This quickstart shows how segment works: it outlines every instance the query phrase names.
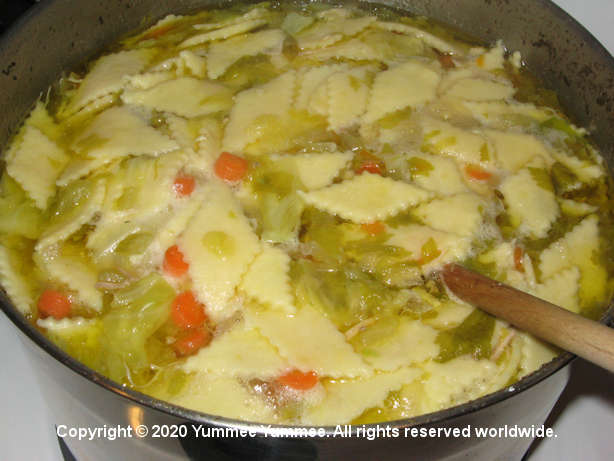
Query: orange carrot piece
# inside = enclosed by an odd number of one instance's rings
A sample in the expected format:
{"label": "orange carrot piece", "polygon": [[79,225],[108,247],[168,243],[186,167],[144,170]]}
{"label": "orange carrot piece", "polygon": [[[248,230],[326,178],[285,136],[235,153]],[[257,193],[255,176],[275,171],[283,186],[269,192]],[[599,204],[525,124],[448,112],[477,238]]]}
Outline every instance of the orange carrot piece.
{"label": "orange carrot piece", "polygon": [[366,232],[368,234],[372,236],[375,236],[385,231],[387,229],[386,228],[385,224],[380,221],[375,221],[371,223],[365,223],[361,225],[362,230]]}
{"label": "orange carrot piece", "polygon": [[40,316],[44,318],[50,316],[58,320],[67,317],[71,311],[71,303],[69,298],[64,294],[56,290],[46,289],[40,296],[37,304]]}
{"label": "orange carrot piece", "polygon": [[361,174],[366,171],[373,174],[377,174],[381,175],[382,173],[382,169],[380,165],[376,162],[372,161],[366,161],[361,164],[356,170],[356,174]]}
{"label": "orange carrot piece", "polygon": [[492,177],[492,173],[489,172],[477,165],[470,164],[465,167],[465,171],[468,176],[473,179],[478,180],[487,180]]}
{"label": "orange carrot piece", "polygon": [[179,277],[185,274],[189,268],[189,264],[185,262],[183,254],[179,249],[177,245],[173,245],[166,250],[164,259],[163,264],[163,268],[166,273],[170,275],[175,277]]}
{"label": "orange carrot piece", "polygon": [[514,265],[516,270],[524,273],[525,271],[523,260],[524,252],[522,248],[518,246],[517,245],[514,249]]}
{"label": "orange carrot piece", "polygon": [[382,175],[385,171],[385,165],[383,161],[379,158],[366,149],[362,149],[357,153],[355,167],[355,171],[357,174],[361,174],[366,171],[373,174],[377,174]]}
{"label": "orange carrot piece", "polygon": [[244,158],[231,154],[227,152],[223,152],[218,158],[215,163],[214,170],[217,176],[226,181],[235,182],[244,178],[248,170],[248,162]]}
{"label": "orange carrot piece", "polygon": [[204,310],[204,306],[196,300],[192,291],[185,291],[176,296],[171,307],[171,317],[174,323],[179,327],[184,329],[188,329],[200,327],[205,323],[207,316]]}
{"label": "orange carrot piece", "polygon": [[188,175],[178,175],[175,179],[173,184],[173,188],[178,196],[182,197],[191,195],[195,187],[195,177]]}
{"label": "orange carrot piece", "polygon": [[318,382],[318,377],[315,371],[311,371],[304,373],[299,370],[295,369],[279,377],[278,377],[277,381],[282,384],[296,390],[308,390],[314,387]]}
{"label": "orange carrot piece", "polygon": [[202,328],[191,331],[186,335],[179,338],[173,343],[173,347],[178,357],[179,356],[186,356],[194,354],[203,347],[209,344],[212,338],[210,332],[206,329]]}

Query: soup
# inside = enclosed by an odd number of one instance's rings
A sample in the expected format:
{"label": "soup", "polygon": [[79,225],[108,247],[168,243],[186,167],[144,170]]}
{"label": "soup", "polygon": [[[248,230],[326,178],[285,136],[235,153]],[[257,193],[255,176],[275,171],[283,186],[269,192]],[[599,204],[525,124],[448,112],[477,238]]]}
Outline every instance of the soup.
{"label": "soup", "polygon": [[521,56],[498,43],[486,48],[423,18],[405,17],[380,7],[372,12],[311,4],[300,7],[264,4],[165,18],[149,29],[121,41],[79,73],[68,73],[40,99],[5,153],[6,165],[0,185],[0,276],[15,306],[55,343],[82,362],[123,385],[191,409],[249,421],[318,425],[373,422],[409,417],[450,407],[501,389],[538,368],[557,354],[552,348],[455,298],[436,276],[444,263],[457,262],[573,311],[597,318],[611,295],[611,208],[606,170],[586,131],[573,125],[560,110],[554,95],[538,86],[522,67]]}

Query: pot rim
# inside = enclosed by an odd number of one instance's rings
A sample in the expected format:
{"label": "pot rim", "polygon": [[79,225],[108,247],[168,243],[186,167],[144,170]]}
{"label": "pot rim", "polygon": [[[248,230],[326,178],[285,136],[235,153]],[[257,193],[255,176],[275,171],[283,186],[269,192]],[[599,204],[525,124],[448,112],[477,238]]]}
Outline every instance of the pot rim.
{"label": "pot rim", "polygon": [[[88,367],[70,356],[48,339],[13,306],[4,289],[0,286],[0,306],[5,315],[37,346],[67,368],[91,382],[111,392],[132,402],[190,422],[212,425],[247,431],[258,436],[275,434],[295,427],[323,428],[325,436],[331,436],[337,426],[303,426],[274,424],[244,421],[200,412],[166,402],[121,385]],[[509,386],[471,401],[435,412],[404,419],[365,424],[369,428],[386,425],[399,428],[432,425],[473,413],[483,408],[506,400],[541,382],[572,362],[577,356],[568,352],[564,352],[549,362]],[[534,0],[539,7],[568,24],[577,36],[591,48],[598,52],[608,64],[608,68],[614,73],[614,58],[594,36],[565,11],[549,0]],[[53,1],[35,4],[13,23],[5,33],[0,36],[0,52],[5,42],[10,42],[13,35],[17,34],[20,28],[33,21],[49,7]],[[599,322],[609,326],[614,326],[614,296]],[[378,3],[374,2],[366,1],[363,3]]]}

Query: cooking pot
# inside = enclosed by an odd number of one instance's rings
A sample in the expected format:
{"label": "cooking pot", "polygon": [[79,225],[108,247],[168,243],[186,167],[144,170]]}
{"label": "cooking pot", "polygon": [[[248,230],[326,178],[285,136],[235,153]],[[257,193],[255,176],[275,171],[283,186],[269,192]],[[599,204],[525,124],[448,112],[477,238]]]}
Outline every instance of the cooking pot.
{"label": "cooking pot", "polygon": [[[335,437],[335,427],[324,428],[325,437],[278,438],[285,428],[248,423],[186,410],[122,387],[75,361],[48,341],[14,309],[4,292],[0,292],[2,310],[22,332],[21,338],[37,373],[43,394],[55,421],[75,427],[92,428],[130,428],[132,436],[110,440],[108,436],[85,441],[67,437],[66,442],[77,459],[253,459],[257,460],[368,459],[447,459],[521,459],[532,438],[425,437],[405,435],[405,429],[488,427],[540,426],[544,421],[567,382],[567,366],[574,356],[563,354],[539,370],[507,388],[471,402],[442,411],[380,426],[399,430],[399,437]],[[561,103],[577,124],[591,128],[594,141],[604,154],[610,173],[614,165],[614,60],[592,36],[556,6],[545,0],[380,0],[384,4],[412,13],[427,16],[472,34],[486,44],[501,38],[509,48],[521,52],[530,70],[560,96]],[[230,1],[180,0],[165,3],[154,0],[46,0],[28,12],[3,38],[0,45],[0,146],[5,146],[42,91],[58,78],[62,70],[75,68],[127,32],[150,25],[169,12],[184,13],[204,7],[221,7]],[[211,428],[241,429],[255,433],[254,437],[202,437]],[[601,321],[612,324],[614,315],[612,304]],[[147,427],[150,435],[138,437],[139,427]],[[156,429],[161,436],[167,435],[165,427],[176,437],[154,437]],[[197,437],[192,425],[199,425],[203,431]],[[377,425],[367,425],[366,430],[377,430]]]}

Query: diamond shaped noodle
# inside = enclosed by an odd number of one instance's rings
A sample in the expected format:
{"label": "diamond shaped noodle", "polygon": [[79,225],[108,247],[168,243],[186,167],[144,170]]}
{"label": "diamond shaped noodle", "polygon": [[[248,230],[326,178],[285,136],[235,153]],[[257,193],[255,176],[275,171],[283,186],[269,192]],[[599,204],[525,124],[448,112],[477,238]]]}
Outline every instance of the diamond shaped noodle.
{"label": "diamond shaped noodle", "polygon": [[210,79],[215,79],[223,75],[230,66],[241,58],[248,56],[254,56],[265,53],[277,54],[281,53],[285,35],[280,29],[272,29],[234,37],[222,42],[213,43],[208,50],[207,59],[207,74]]}
{"label": "diamond shaped noodle", "polygon": [[465,192],[468,190],[459,170],[457,163],[452,159],[440,156],[421,153],[413,153],[407,156],[410,160],[414,157],[425,161],[434,168],[426,174],[416,174],[412,176],[412,181],[422,188],[444,195],[450,195]]}
{"label": "diamond shaped noodle", "polygon": [[374,345],[369,347],[369,354],[365,356],[365,360],[377,370],[393,371],[402,367],[420,363],[426,360],[436,357],[439,353],[439,347],[435,341],[437,334],[437,330],[427,325],[422,324],[420,321],[411,320],[401,317],[401,323],[395,332],[389,338],[383,338]]}
{"label": "diamond shaped noodle", "polygon": [[573,266],[565,270],[559,272],[546,279],[535,287],[535,296],[565,308],[575,313],[579,313],[578,289],[580,274],[578,267]]}
{"label": "diamond shaped noodle", "polygon": [[490,139],[495,147],[497,162],[503,169],[515,172],[524,166],[535,157],[538,156],[547,161],[552,163],[551,156],[542,142],[532,135],[523,133],[516,133],[491,130],[485,131],[486,137]]}
{"label": "diamond shaped noodle", "polygon": [[178,243],[181,250],[190,266],[189,273],[194,283],[194,290],[199,300],[205,304],[209,316],[215,320],[224,316],[229,299],[233,297],[243,275],[247,270],[249,265],[261,248],[258,238],[252,229],[240,206],[230,189],[225,185],[216,181],[212,181],[204,187],[204,197],[202,205],[190,222]]}
{"label": "diamond shaped noodle", "polygon": [[333,323],[312,307],[305,306],[297,310],[295,314],[290,315],[280,310],[266,309],[261,310],[254,306],[248,306],[245,312],[246,324],[250,327],[257,328],[277,349],[280,355],[286,359],[291,366],[305,372],[313,370],[320,376],[341,377],[350,377],[367,376],[371,374],[371,369],[345,340],[345,336],[337,330]]}
{"label": "diamond shaped noodle", "polygon": [[372,23],[372,27],[396,33],[415,36],[421,40],[427,45],[440,51],[440,52],[447,53],[458,54],[460,51],[447,42],[423,30],[406,24],[378,21]]}
{"label": "diamond shaped noodle", "polygon": [[330,76],[336,73],[347,69],[349,67],[345,64],[333,64],[323,66],[302,68],[298,71],[297,80],[297,96],[294,105],[299,110],[309,108],[310,101],[319,87],[324,84]]}
{"label": "diamond shaped noodle", "polygon": [[232,152],[240,152],[244,147],[258,138],[258,133],[250,129],[251,125],[260,117],[270,115],[282,116],[287,113],[290,108],[293,99],[296,76],[295,71],[289,71],[263,85],[251,88],[240,93],[235,96],[235,102],[230,114],[230,118],[226,126],[223,144],[225,150]]}
{"label": "diamond shaped noodle", "polygon": [[230,377],[221,377],[200,372],[191,376],[181,392],[172,399],[174,404],[209,414],[249,421],[268,422],[275,422],[276,418],[270,406],[262,399],[248,391],[247,387],[234,378]]}
{"label": "diamond shaped noodle", "polygon": [[344,73],[337,73],[330,76],[327,82],[328,96],[329,100],[328,109],[328,114],[329,124],[332,130],[337,131],[347,128],[360,122],[360,118],[366,110],[368,99],[370,92],[369,67],[358,67],[350,70]]}
{"label": "diamond shaped noodle", "polygon": [[448,262],[461,261],[471,254],[471,239],[460,235],[436,230],[426,226],[414,224],[409,225],[403,226],[391,230],[391,236],[387,242],[390,245],[400,246],[410,252],[412,260],[419,260],[422,255],[422,247],[432,239],[435,243],[436,249],[442,253],[430,262],[421,266],[423,273],[427,274],[438,269]]}
{"label": "diamond shaped noodle", "polygon": [[290,265],[290,257],[283,251],[270,245],[264,244],[263,251],[255,258],[244,277],[240,287],[248,296],[267,306],[290,313],[295,312],[294,299],[290,285],[289,269]]}
{"label": "diamond shaped noodle", "polygon": [[494,167],[494,163],[489,154],[486,156],[483,154],[494,151],[487,138],[478,133],[455,126],[447,122],[428,117],[424,117],[422,121],[423,141],[422,149],[432,153],[453,157],[464,163],[478,164],[490,169]]}
{"label": "diamond shaped noodle", "polygon": [[521,234],[535,238],[545,238],[550,228],[560,214],[559,208],[554,193],[538,184],[529,169],[525,168],[515,174],[506,178],[501,184],[500,189],[504,196],[512,222]]}
{"label": "diamond shaped noodle", "polygon": [[396,371],[388,373],[380,373],[366,379],[356,380],[341,380],[330,382],[325,384],[326,395],[322,402],[318,405],[307,409],[303,417],[302,423],[312,425],[331,425],[343,421],[351,421],[368,409],[382,405],[389,393],[399,389],[405,384],[410,383],[421,375],[422,371],[417,368],[402,368]]}
{"label": "diamond shaped noodle", "polygon": [[124,85],[126,76],[135,75],[142,71],[150,60],[152,54],[151,50],[139,49],[141,50],[122,51],[114,54],[104,56],[97,60],[88,74],[81,83],[74,96],[66,108],[62,112],[63,117],[69,115],[79,110],[92,101],[103,96],[120,91]]}
{"label": "diamond shaped noodle", "polygon": [[256,378],[265,379],[278,376],[288,369],[289,365],[278,353],[268,340],[255,329],[246,328],[244,324],[240,324],[227,332],[215,337],[207,347],[201,349],[198,354],[189,358],[183,365],[182,369],[187,372],[202,372],[225,377],[238,377],[247,379]]}
{"label": "diamond shaped noodle", "polygon": [[154,71],[125,77],[126,87],[126,91],[135,90],[133,89],[143,90],[151,88],[161,83],[175,78],[174,72],[166,70]]}
{"label": "diamond shaped noodle", "polygon": [[221,40],[245,33],[262,26],[268,22],[263,19],[253,19],[237,24],[231,25],[215,30],[196,35],[186,40],[179,45],[180,48],[186,48],[202,44],[216,40]]}
{"label": "diamond shaped noodle", "polygon": [[30,282],[30,278],[26,278],[21,275],[24,271],[24,262],[21,252],[2,245],[0,248],[0,280],[9,297],[17,309],[24,315],[30,313],[34,302],[34,290]]}
{"label": "diamond shaped noodle", "polygon": [[[418,108],[436,97],[436,90],[441,78],[438,72],[424,62],[417,60],[412,60],[393,67],[376,75],[373,85],[367,111],[362,119],[366,123],[372,123],[388,114],[407,107]],[[411,88],[407,85],[409,81],[413,82]]]}
{"label": "diamond shaped noodle", "polygon": [[130,155],[157,155],[179,149],[179,144],[150,126],[125,106],[109,108],[98,115],[94,119],[76,138],[71,147],[79,156],[74,157],[68,164],[56,183],[63,186],[118,158]]}
{"label": "diamond shaped noodle", "polygon": [[22,187],[34,201],[37,206],[42,209],[46,209],[49,199],[55,194],[56,186],[56,180],[68,162],[70,158],[58,145],[33,126],[26,125],[22,133],[20,133],[21,141],[10,149],[6,159],[7,163],[6,167],[8,172]]}
{"label": "diamond shaped noodle", "polygon": [[433,200],[416,208],[413,213],[427,225],[431,227],[442,231],[454,233],[464,236],[474,236],[478,231],[482,222],[482,214],[480,210],[487,204],[477,195],[473,193],[463,193],[455,195]]}
{"label": "diamond shaped noodle", "polygon": [[289,170],[298,177],[307,190],[314,190],[330,185],[340,172],[350,162],[353,157],[353,152],[323,152],[321,153],[309,153],[280,156],[273,157],[276,164],[280,165],[285,169]]}
{"label": "diamond shaped noodle", "polygon": [[53,278],[64,284],[77,293],[77,298],[81,302],[97,311],[102,308],[102,293],[96,289],[95,285],[98,278],[98,272],[84,252],[80,250],[78,246],[68,243],[62,243],[56,247],[41,249],[38,253],[37,259],[49,274]]}
{"label": "diamond shaped noodle", "polygon": [[547,278],[562,270],[581,263],[586,259],[590,259],[591,255],[599,248],[599,236],[598,219],[596,215],[590,215],[583,220],[561,238],[554,242],[547,248],[542,253],[540,257],[540,271],[543,277]]}
{"label": "diamond shaped noodle", "polygon": [[357,34],[374,22],[375,18],[367,16],[360,18],[341,18],[318,22],[299,33],[296,37],[299,48],[303,50],[307,49],[322,48],[332,45],[346,37],[350,37]]}
{"label": "diamond shaped noodle", "polygon": [[321,189],[301,194],[307,203],[319,209],[357,223],[367,223],[388,218],[431,197],[432,193],[413,185],[366,172],[349,180]]}
{"label": "diamond shaped noodle", "polygon": [[123,103],[133,104],[160,111],[167,112],[186,117],[195,117],[229,109],[232,104],[232,92],[223,85],[190,77],[181,77],[181,78],[165,81],[147,89],[141,90],[127,90],[121,96]]}
{"label": "diamond shaped noodle", "polygon": [[464,78],[457,81],[451,85],[444,95],[470,101],[489,101],[510,99],[514,94],[516,90],[512,85],[506,83],[480,78]]}
{"label": "diamond shaped noodle", "polygon": [[[426,364],[424,368],[429,374],[424,381],[425,396],[429,405],[429,411],[436,411],[448,407],[452,402],[470,400],[484,394],[488,388],[490,379],[496,374],[497,367],[492,361],[485,359],[476,361],[471,355],[464,355],[443,363],[433,362]],[[456,389],[456,393],[450,391]]]}

